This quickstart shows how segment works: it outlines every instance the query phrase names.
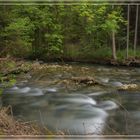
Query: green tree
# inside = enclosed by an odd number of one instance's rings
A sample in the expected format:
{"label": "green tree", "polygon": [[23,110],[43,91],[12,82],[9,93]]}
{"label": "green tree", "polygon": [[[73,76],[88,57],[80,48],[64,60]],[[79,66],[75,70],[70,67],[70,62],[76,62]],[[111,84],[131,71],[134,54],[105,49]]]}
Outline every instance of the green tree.
{"label": "green tree", "polygon": [[[0,32],[0,46],[5,53],[9,53],[14,56],[23,57],[44,58],[42,59],[51,58],[60,58],[64,57],[67,50],[70,50],[69,44],[73,44],[73,51],[79,58],[79,54],[87,56],[93,52],[106,48],[110,49],[110,42],[113,41],[113,46],[117,46],[118,40],[115,36],[120,35],[121,29],[121,25],[124,21],[122,13],[122,6],[115,6],[113,9],[111,5],[104,4],[102,5],[91,5],[86,1],[79,5],[65,5],[65,3],[61,2],[60,5],[30,5],[0,6],[1,14],[3,11],[5,16],[0,14],[1,23]],[[113,53],[114,59],[116,59],[116,54]],[[4,11],[6,8],[6,12]]]}

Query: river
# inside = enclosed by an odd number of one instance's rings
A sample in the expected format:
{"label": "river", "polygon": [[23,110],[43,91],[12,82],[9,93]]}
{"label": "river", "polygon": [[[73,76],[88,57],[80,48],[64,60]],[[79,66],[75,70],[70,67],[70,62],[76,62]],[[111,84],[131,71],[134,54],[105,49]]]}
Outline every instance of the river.
{"label": "river", "polygon": [[[131,83],[139,85],[140,83],[140,69],[132,67],[116,67],[86,64],[72,63],[63,65],[53,64],[47,64],[53,66],[50,68],[43,68],[26,74],[20,75],[17,81],[17,84],[10,88],[5,89],[2,95],[2,105],[4,106],[11,105],[13,110],[14,116],[22,119],[28,121],[34,121],[43,127],[47,127],[50,131],[55,132],[63,132],[67,134],[90,134],[123,135],[129,134],[130,135],[136,135],[140,134],[140,90],[120,91],[119,92],[118,87],[124,84],[131,84]],[[74,84],[69,83],[67,79],[68,79],[74,76],[90,76],[94,78],[102,84],[100,85],[94,85],[94,86]]]}

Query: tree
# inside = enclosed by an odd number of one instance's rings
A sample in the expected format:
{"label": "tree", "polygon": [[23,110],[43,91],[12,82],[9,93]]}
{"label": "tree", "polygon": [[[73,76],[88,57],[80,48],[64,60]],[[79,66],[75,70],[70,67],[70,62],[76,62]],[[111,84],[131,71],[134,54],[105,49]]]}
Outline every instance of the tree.
{"label": "tree", "polygon": [[105,31],[110,35],[112,42],[112,57],[115,61],[117,59],[116,50],[116,37],[115,37],[116,35],[119,31],[121,26],[119,25],[122,23],[124,23],[124,19],[121,12],[121,7],[117,6],[116,7],[112,6],[111,8],[111,12],[108,13],[106,18],[105,21],[105,22],[102,26]]}
{"label": "tree", "polygon": [[136,8],[136,16],[135,27],[135,31],[134,44],[134,56],[136,56],[136,50],[137,42],[137,38],[138,24],[138,15],[139,9],[139,5],[137,3]]}
{"label": "tree", "polygon": [[118,40],[117,36],[120,31],[121,24],[124,20],[122,15],[121,6],[115,6],[113,9],[111,5],[102,4],[104,5],[90,5],[86,2],[84,2],[80,5],[66,5],[62,1],[60,5],[21,5],[7,6],[6,12],[3,12],[7,15],[5,16],[2,15],[4,7],[0,6],[0,17],[1,21],[4,26],[0,27],[0,44],[1,48],[8,48],[7,51],[9,53],[13,56],[21,56],[46,59],[47,58],[58,58],[63,57],[66,50],[70,50],[69,44],[72,44],[74,46],[73,52],[78,56],[77,54],[83,55],[87,56],[90,55],[94,57],[93,53],[97,50],[109,50],[109,57],[111,56],[110,51],[112,48],[112,54],[114,59],[117,59],[116,54],[116,48]]}
{"label": "tree", "polygon": [[117,60],[116,51],[116,46],[115,37],[115,33],[116,32],[112,31],[112,55],[114,60]]}
{"label": "tree", "polygon": [[[115,35],[115,31],[116,30],[112,29],[112,55],[114,60],[117,60],[116,52],[116,48]],[[114,6],[111,7],[114,8]]]}
{"label": "tree", "polygon": [[129,47],[129,30],[130,16],[130,5],[128,3],[127,16],[127,42],[126,53],[126,57],[128,60],[129,53],[128,55]]}

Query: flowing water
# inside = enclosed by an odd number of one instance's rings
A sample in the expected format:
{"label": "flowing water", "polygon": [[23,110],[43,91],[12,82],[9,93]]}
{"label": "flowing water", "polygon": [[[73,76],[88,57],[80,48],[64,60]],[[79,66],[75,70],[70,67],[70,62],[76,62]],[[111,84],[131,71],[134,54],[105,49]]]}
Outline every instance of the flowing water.
{"label": "flowing water", "polygon": [[[53,132],[61,131],[67,134],[133,134],[140,134],[140,91],[117,91],[118,87],[124,84],[129,84],[131,83],[139,85],[140,79],[140,68],[111,67],[96,65],[74,64],[67,64],[66,66],[62,66],[58,69],[54,66],[52,71],[52,69],[45,69],[30,73],[20,77],[17,84],[11,88],[5,89],[2,95],[2,106],[12,105],[14,116],[30,121],[37,121],[41,126],[49,128]],[[92,76],[103,85],[87,86],[89,85],[77,85],[65,84],[67,79],[71,78],[73,76]],[[58,80],[64,82],[55,82]]]}

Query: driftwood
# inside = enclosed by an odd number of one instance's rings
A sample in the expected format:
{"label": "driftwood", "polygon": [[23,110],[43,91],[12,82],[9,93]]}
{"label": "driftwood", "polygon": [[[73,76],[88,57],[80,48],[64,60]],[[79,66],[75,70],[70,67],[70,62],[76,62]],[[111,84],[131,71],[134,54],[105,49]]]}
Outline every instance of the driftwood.
{"label": "driftwood", "polygon": [[91,85],[100,84],[92,77],[86,76],[88,77],[72,77],[71,80],[77,83],[82,84],[83,83],[84,84]]}

